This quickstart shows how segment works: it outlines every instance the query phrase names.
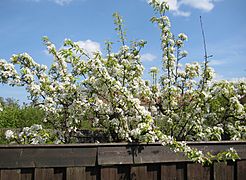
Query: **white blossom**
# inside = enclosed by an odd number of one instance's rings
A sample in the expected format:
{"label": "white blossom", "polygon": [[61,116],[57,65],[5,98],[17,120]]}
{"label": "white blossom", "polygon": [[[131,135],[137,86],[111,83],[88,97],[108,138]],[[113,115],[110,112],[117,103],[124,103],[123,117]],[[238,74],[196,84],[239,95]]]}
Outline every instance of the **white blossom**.
{"label": "white blossom", "polygon": [[9,140],[13,138],[14,136],[14,132],[12,130],[8,130],[5,132],[5,136],[7,140]]}

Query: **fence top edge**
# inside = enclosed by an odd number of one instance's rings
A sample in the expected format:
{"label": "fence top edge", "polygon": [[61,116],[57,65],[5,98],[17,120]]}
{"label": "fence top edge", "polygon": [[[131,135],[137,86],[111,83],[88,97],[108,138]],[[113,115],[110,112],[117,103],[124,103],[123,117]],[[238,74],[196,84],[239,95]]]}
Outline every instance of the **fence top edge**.
{"label": "fence top edge", "polygon": [[[90,143],[72,144],[29,144],[22,145],[16,144],[12,144],[0,145],[0,148],[52,148],[50,147],[57,148],[77,148],[81,147],[88,148],[107,147],[112,147],[131,146],[161,146],[161,143],[157,142],[158,143]],[[196,142],[186,141],[187,145],[195,146],[204,145],[246,145],[246,141],[204,141]]]}

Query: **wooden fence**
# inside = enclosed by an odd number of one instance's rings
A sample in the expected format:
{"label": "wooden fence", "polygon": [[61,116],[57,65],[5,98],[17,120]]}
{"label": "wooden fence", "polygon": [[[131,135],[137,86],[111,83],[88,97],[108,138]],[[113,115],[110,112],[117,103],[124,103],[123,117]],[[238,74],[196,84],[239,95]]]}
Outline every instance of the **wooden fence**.
{"label": "wooden fence", "polygon": [[129,144],[125,143],[109,144],[80,144],[58,145],[0,145],[0,180],[81,180],[157,180],[169,180],[194,179],[201,180],[206,179],[246,180],[246,142],[200,142],[198,143],[187,143],[191,146],[206,151],[210,151],[214,153],[233,147],[236,149],[241,159],[235,162],[228,161],[228,163],[215,163],[209,167],[204,167],[199,164],[193,163],[187,159],[180,153],[179,154],[172,152],[169,148],[164,147],[157,143],[149,144]]}

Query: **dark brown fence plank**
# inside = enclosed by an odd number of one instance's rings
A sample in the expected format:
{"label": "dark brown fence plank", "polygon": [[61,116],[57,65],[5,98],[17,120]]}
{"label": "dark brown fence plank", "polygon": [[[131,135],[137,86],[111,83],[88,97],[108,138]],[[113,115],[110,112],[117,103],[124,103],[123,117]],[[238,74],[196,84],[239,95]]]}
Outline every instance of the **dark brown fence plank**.
{"label": "dark brown fence plank", "polygon": [[117,180],[117,167],[102,167],[101,170],[101,180]]}
{"label": "dark brown fence plank", "polygon": [[213,171],[214,177],[214,179],[217,180],[234,180],[234,165],[235,167],[234,163],[227,162],[229,163],[226,164],[222,162],[222,163],[215,162],[217,163],[214,163],[214,169],[213,167],[214,173]]}
{"label": "dark brown fence plank", "polygon": [[[135,146],[129,145],[126,146],[118,147],[111,146],[101,147],[98,148],[98,164],[100,165],[104,165],[125,164],[136,164],[160,162],[170,162],[179,161],[177,162],[183,161],[188,159],[181,154],[175,153],[167,147],[159,145],[159,146],[137,145]],[[118,158],[113,158],[116,157]]]}
{"label": "dark brown fence plank", "polygon": [[149,164],[147,167],[147,176],[148,174],[147,179],[150,180],[158,180],[160,176],[160,165],[158,164]]}
{"label": "dark brown fence plank", "polygon": [[20,167],[24,168],[35,167],[67,167],[82,166],[80,165],[87,166],[93,166],[96,164],[97,148],[91,148],[83,147],[85,148],[74,147],[76,148],[70,147],[51,147],[47,146],[46,148],[42,147],[38,148],[38,146],[34,148],[28,147],[30,148],[0,148],[0,155],[1,159],[0,164],[0,168],[16,168]]}
{"label": "dark brown fence plank", "polygon": [[173,163],[165,163],[167,164],[162,164],[161,167],[161,180],[172,180],[176,179],[176,165]]}
{"label": "dark brown fence plank", "polygon": [[209,167],[205,167],[200,164],[188,163],[187,166],[187,179],[190,180],[210,180],[210,175],[211,171],[210,173],[211,168]]}
{"label": "dark brown fence plank", "polygon": [[162,164],[161,167],[161,172],[160,177],[161,175],[161,180],[182,180],[186,178],[186,164],[184,163],[165,163],[167,164]]}
{"label": "dark brown fence plank", "polygon": [[22,169],[21,170],[21,180],[33,180],[34,178],[34,169],[33,168],[27,169],[28,168],[24,168]]}
{"label": "dark brown fence plank", "polygon": [[[157,163],[170,162],[178,162],[191,161],[185,157],[182,153],[174,153],[169,147],[163,146],[160,144],[122,144],[115,146],[112,144],[106,145],[106,144],[98,147],[98,164],[101,165],[127,164]],[[238,153],[241,159],[246,159],[246,153],[245,142],[195,142],[193,143],[187,143],[192,147],[199,149],[205,152],[210,152],[213,154],[226,150],[232,146]]]}
{"label": "dark brown fence plank", "polygon": [[[161,163],[168,162],[179,162],[190,161],[179,153],[175,153],[167,147],[163,147],[162,145],[157,143],[153,144],[141,144],[113,143],[111,144],[71,145],[22,145],[17,146],[15,145],[0,145],[0,155],[1,159],[0,164],[0,168],[15,168],[56,167],[62,167],[89,166],[93,167],[96,163],[96,157],[98,157],[98,165],[105,165],[128,164],[136,163],[135,164]],[[202,142],[198,143],[187,143],[191,146],[206,151],[211,151],[212,153],[216,153],[232,147],[237,151],[241,159],[246,159],[246,142]]]}
{"label": "dark brown fence plank", "polygon": [[186,178],[186,174],[187,170],[186,167],[186,163],[176,163],[176,174],[177,180],[184,180]]}
{"label": "dark brown fence plank", "polygon": [[0,155],[1,159],[0,164],[0,168],[17,168],[22,167],[22,165],[18,166],[15,165],[18,163],[19,154],[23,151],[22,150],[21,148],[10,149],[7,147],[5,148],[1,148],[0,151]]}
{"label": "dark brown fence plank", "polygon": [[37,180],[53,180],[54,178],[54,169],[52,168],[36,168],[35,170],[35,174],[34,179]]}
{"label": "dark brown fence plank", "polygon": [[242,161],[237,161],[237,180],[245,180],[246,176],[246,160],[240,160]]}
{"label": "dark brown fence plank", "polygon": [[[98,147],[98,164],[101,165],[106,165],[123,164],[132,164],[133,162],[133,157],[132,150],[127,148],[126,146],[121,146],[123,147]],[[115,158],[116,157],[118,158]]]}
{"label": "dark brown fence plank", "polygon": [[21,170],[19,169],[2,169],[1,171],[1,175],[0,179],[3,180],[21,180]]}
{"label": "dark brown fence plank", "polygon": [[85,167],[68,167],[66,170],[66,180],[71,180],[78,179],[78,177],[81,179],[85,179],[86,176],[85,171]]}
{"label": "dark brown fence plank", "polygon": [[141,166],[131,166],[130,177],[131,180],[141,180],[146,179],[147,176],[148,178],[147,173],[147,166],[143,165]]}

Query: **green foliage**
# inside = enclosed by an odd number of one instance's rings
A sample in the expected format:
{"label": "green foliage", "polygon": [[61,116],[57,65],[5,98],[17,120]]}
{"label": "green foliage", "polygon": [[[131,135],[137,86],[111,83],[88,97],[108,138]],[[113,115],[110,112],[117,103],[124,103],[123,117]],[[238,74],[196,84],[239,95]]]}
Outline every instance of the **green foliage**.
{"label": "green foliage", "polygon": [[[8,129],[18,130],[18,129],[35,124],[43,124],[44,116],[45,115],[43,111],[36,107],[34,107],[30,105],[26,105],[20,106],[17,100],[16,100],[12,98],[8,98],[4,99],[5,98],[0,97],[0,102],[2,106],[2,111],[0,111],[0,144],[6,144],[8,143],[5,137],[5,131]],[[47,124],[44,124],[46,128],[51,127]]]}
{"label": "green foliage", "polygon": [[0,112],[0,128],[20,128],[33,125],[34,124],[42,124],[44,117],[44,112],[41,110],[35,107],[26,105],[22,106],[19,106],[17,102],[18,101],[12,100],[13,103],[8,103],[8,101],[5,101],[3,104],[3,111]]}
{"label": "green foliage", "polygon": [[6,129],[4,128],[0,128],[0,144],[8,144],[8,142],[6,138],[5,137],[5,133]]}

